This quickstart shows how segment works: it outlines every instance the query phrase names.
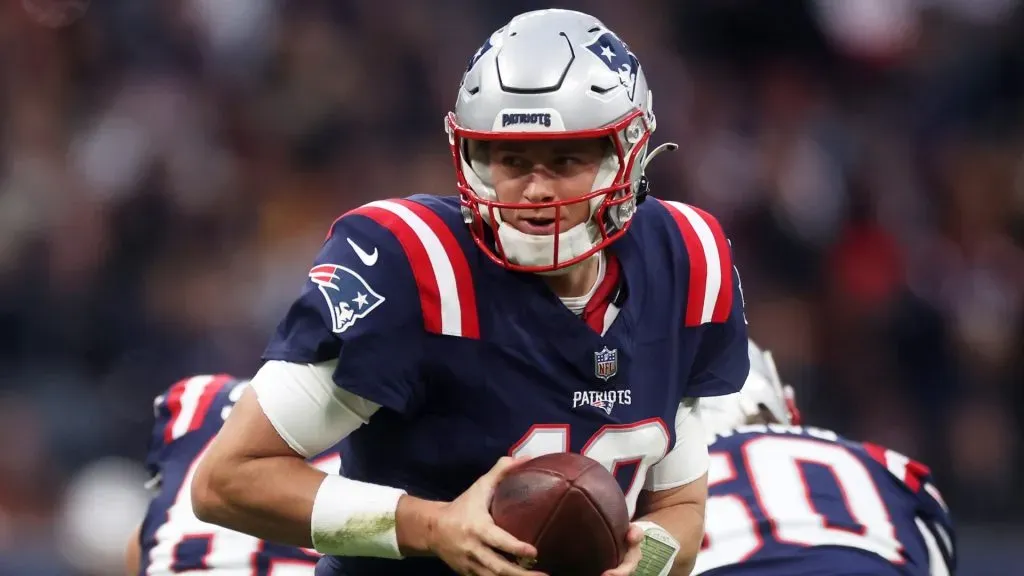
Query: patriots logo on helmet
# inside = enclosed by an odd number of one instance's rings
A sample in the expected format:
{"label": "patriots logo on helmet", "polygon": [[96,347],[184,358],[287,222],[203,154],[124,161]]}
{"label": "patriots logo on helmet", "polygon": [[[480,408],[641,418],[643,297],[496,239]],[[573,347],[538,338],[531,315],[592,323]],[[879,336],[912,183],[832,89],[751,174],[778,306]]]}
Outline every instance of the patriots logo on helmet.
{"label": "patriots logo on helmet", "polygon": [[585,47],[601,60],[610,70],[618,75],[620,82],[626,89],[631,100],[634,99],[636,79],[639,69],[639,61],[622,40],[611,31],[602,30],[600,34],[589,43]]}
{"label": "patriots logo on helmet", "polygon": [[469,60],[466,70],[467,72],[473,68],[477,61],[488,51],[492,48],[492,43],[489,37],[482,46],[473,54]]}
{"label": "patriots logo on helmet", "polygon": [[503,27],[493,33],[475,53],[470,58],[465,72],[469,72],[480,59],[484,55],[495,46],[499,46],[503,43],[501,41],[505,28]]}
{"label": "patriots logo on helmet", "polygon": [[332,331],[339,334],[344,333],[358,320],[366,316],[384,302],[385,298],[378,293],[356,272],[346,267],[333,264],[322,264],[312,268],[309,273],[310,280],[317,286],[327,302],[332,321]]}

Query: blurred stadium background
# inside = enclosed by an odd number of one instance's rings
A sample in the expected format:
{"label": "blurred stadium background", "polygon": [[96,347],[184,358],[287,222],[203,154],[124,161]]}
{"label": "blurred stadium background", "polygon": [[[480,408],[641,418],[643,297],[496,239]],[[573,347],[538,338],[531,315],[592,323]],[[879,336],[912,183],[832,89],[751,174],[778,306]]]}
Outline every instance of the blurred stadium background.
{"label": "blurred stadium background", "polygon": [[[293,0],[4,0],[0,13],[0,575],[116,575],[122,545],[145,505],[141,464],[151,423],[151,398],[174,380],[197,371],[252,374],[267,336],[296,292],[331,220],[342,211],[372,199],[418,193],[453,193],[453,175],[441,128],[467,59],[489,33],[517,11],[547,7],[538,1]],[[566,0],[560,6],[593,12],[621,34],[642,60],[657,96],[658,141],[677,140],[683,150],[654,163],[655,194],[702,205],[726,223],[743,275],[752,334],[775,353],[784,377],[796,385],[808,420],[904,451],[932,465],[961,529],[962,575],[1024,574],[1024,493],[1021,432],[1024,357],[1024,8],[1017,0]]]}

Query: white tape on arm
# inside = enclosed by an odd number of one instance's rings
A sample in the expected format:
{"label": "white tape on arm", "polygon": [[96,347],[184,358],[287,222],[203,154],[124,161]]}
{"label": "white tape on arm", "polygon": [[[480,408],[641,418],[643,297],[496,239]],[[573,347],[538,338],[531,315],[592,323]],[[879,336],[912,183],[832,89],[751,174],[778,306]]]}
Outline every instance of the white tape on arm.
{"label": "white tape on arm", "polygon": [[396,511],[399,499],[406,492],[399,489],[347,479],[340,476],[328,475],[321,484],[315,499],[311,519],[311,535],[315,550],[325,554],[344,556],[364,556],[394,559],[402,558],[398,545],[396,530]]}

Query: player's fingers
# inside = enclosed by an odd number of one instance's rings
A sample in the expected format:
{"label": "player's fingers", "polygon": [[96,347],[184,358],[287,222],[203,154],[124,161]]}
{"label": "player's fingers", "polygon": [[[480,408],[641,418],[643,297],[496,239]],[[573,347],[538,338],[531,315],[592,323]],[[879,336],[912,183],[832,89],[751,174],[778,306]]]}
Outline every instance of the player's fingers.
{"label": "player's fingers", "polygon": [[466,576],[495,576],[493,572],[475,560],[470,559],[469,564],[465,569],[460,572]]}
{"label": "player's fingers", "polygon": [[643,532],[642,528],[631,524],[626,536],[628,547],[627,551],[623,558],[622,562],[616,568],[605,572],[602,576],[630,576],[635,572],[642,558],[642,550]]}
{"label": "player's fingers", "polygon": [[479,537],[483,543],[492,548],[506,553],[518,558],[527,558],[531,559],[536,558],[537,552],[535,547],[527,543],[521,541],[496,525],[491,524],[480,531]]}
{"label": "player's fingers", "polygon": [[627,534],[627,543],[631,546],[638,546],[642,543],[644,536],[643,528],[635,524],[630,524]]}
{"label": "player's fingers", "polygon": [[489,502],[494,492],[496,486],[507,473],[516,466],[528,460],[528,458],[522,458],[502,457],[496,463],[491,470],[477,480],[472,487],[476,502]]}
{"label": "player's fingers", "polygon": [[511,562],[494,551],[485,547],[481,547],[472,551],[472,560],[480,565],[484,570],[483,574],[493,574],[497,576],[547,576],[540,572],[533,571]]}
{"label": "player's fingers", "polygon": [[628,576],[630,574],[636,569],[642,557],[642,548],[639,542],[630,546],[623,560],[622,565],[624,572],[624,576]]}
{"label": "player's fingers", "polygon": [[469,560],[472,573],[479,576],[496,576],[500,575],[501,559],[497,554],[483,546],[476,546],[466,551]]}
{"label": "player's fingers", "polygon": [[505,456],[507,457],[501,457],[487,474],[486,476],[497,482],[512,469],[516,466],[528,460],[528,458],[523,458],[519,457],[515,458]]}

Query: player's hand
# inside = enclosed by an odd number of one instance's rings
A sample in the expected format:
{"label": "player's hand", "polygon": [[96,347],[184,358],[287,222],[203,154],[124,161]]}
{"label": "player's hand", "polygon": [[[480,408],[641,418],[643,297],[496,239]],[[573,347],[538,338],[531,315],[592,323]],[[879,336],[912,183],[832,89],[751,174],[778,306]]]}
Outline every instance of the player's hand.
{"label": "player's hand", "polygon": [[602,576],[631,576],[636,570],[642,557],[641,544],[644,537],[643,529],[635,524],[631,524],[626,535],[626,540],[628,547],[621,564],[614,569],[604,572]]}
{"label": "player's hand", "polygon": [[458,573],[465,576],[543,576],[541,572],[529,571],[503,557],[499,552],[503,552],[525,563],[536,558],[537,552],[534,546],[520,541],[494,524],[489,511],[490,502],[497,485],[507,472],[519,461],[503,456],[496,465],[455,500],[442,506],[437,513],[429,542],[430,550]]}

